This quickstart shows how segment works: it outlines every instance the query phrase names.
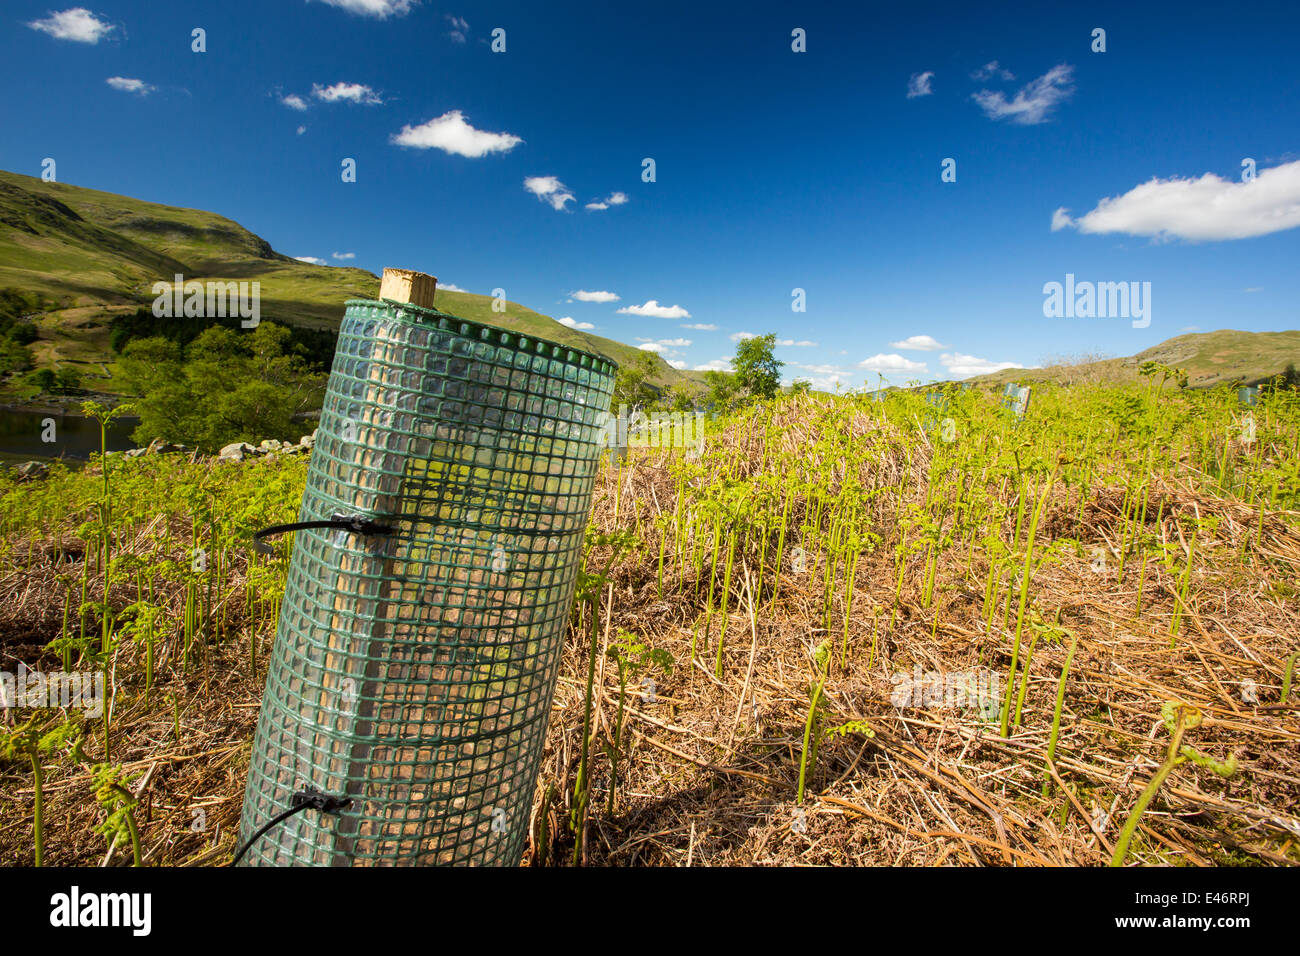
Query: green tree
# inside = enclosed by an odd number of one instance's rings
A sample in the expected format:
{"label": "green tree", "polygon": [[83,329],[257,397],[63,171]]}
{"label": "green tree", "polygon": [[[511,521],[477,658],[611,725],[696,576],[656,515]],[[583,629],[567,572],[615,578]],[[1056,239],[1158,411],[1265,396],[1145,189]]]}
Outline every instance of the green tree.
{"label": "green tree", "polygon": [[750,398],[769,400],[776,396],[780,383],[780,370],[785,363],[775,359],[773,354],[776,338],[775,334],[744,338],[738,343],[736,353],[731,362],[739,388]]}
{"label": "green tree", "polygon": [[621,366],[616,376],[613,398],[611,403],[612,409],[616,414],[619,405],[625,405],[631,408],[639,406],[648,406],[656,402],[659,396],[658,390],[651,385],[651,380],[657,371],[654,355],[642,350],[638,356]]}
{"label": "green tree", "polygon": [[718,370],[705,371],[706,401],[715,411],[725,411],[733,405],[737,397],[737,383],[734,375]]}
{"label": "green tree", "polygon": [[57,382],[56,374],[54,370],[50,368],[40,368],[30,373],[27,377],[28,382],[37,386],[41,392],[50,392],[55,389]]}
{"label": "green tree", "polygon": [[696,390],[682,385],[671,387],[662,403],[671,412],[689,413],[695,409],[696,395]]}
{"label": "green tree", "polygon": [[67,392],[80,388],[82,381],[82,375],[77,369],[68,365],[64,365],[57,370],[56,375],[57,386],[60,391]]}
{"label": "green tree", "polygon": [[791,385],[791,394],[795,395],[808,393],[811,389],[811,383],[809,380],[800,378],[793,381]]}
{"label": "green tree", "polygon": [[25,371],[32,367],[32,359],[31,350],[25,345],[11,338],[0,337],[0,374]]}
{"label": "green tree", "polygon": [[272,323],[262,323],[252,332],[239,332],[218,325],[207,328],[187,346],[159,337],[132,340],[125,346],[119,366],[124,387],[137,396],[141,423],[132,436],[141,444],[158,437],[213,451],[233,441],[258,442],[268,437],[291,441],[300,429],[293,416],[318,407],[323,395],[324,376],[313,371],[299,354],[286,354],[291,338],[290,330]]}

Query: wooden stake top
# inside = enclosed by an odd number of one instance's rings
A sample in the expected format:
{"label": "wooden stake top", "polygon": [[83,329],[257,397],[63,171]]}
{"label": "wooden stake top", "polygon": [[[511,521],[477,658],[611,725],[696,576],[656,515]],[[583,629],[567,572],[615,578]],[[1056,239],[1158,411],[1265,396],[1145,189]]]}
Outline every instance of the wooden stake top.
{"label": "wooden stake top", "polygon": [[394,268],[384,268],[382,277],[379,298],[403,303],[407,303],[426,308],[434,308],[437,278],[418,271]]}

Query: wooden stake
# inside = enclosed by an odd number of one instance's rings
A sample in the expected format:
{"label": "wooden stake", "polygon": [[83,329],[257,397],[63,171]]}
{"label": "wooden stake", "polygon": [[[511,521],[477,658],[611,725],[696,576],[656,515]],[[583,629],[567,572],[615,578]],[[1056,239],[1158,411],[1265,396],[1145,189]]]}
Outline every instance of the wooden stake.
{"label": "wooden stake", "polygon": [[401,303],[408,303],[427,308],[433,308],[437,284],[437,278],[424,273],[412,270],[392,268],[383,269],[379,298]]}

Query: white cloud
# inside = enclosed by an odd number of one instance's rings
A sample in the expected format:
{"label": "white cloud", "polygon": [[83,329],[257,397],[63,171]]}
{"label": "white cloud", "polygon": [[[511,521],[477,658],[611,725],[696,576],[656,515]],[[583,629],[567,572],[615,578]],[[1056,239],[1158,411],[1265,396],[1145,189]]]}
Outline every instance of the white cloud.
{"label": "white cloud", "polygon": [[495,152],[508,152],[523,141],[521,137],[507,133],[494,133],[473,128],[464,118],[461,110],[451,110],[418,126],[404,125],[400,133],[391,136],[391,141],[397,145],[424,149],[436,148],[448,153],[471,158],[478,158]]}
{"label": "white cloud", "polygon": [[558,323],[572,329],[587,331],[595,328],[594,324],[585,322],[580,322],[571,317],[566,316],[558,319]]}
{"label": "white cloud", "polygon": [[307,127],[301,124],[297,129],[296,133],[300,136],[306,133]]}
{"label": "white cloud", "polygon": [[795,367],[808,371],[816,375],[826,376],[831,375],[842,375],[847,374],[847,370],[839,366],[827,364],[790,363]]}
{"label": "white cloud", "polygon": [[657,343],[651,342],[643,343],[637,347],[641,350],[656,353],[660,352],[665,348]]}
{"label": "white cloud", "polygon": [[1073,225],[1073,221],[1068,214],[1068,209],[1065,207],[1059,207],[1053,214],[1051,222],[1051,231],[1055,232]]}
{"label": "white cloud", "polygon": [[[785,347],[815,347],[819,344],[813,341],[805,340],[784,339],[778,338],[774,340],[774,346]],[[736,342],[756,337],[756,334],[748,331],[739,331],[741,332],[732,333],[729,337],[731,341]]]}
{"label": "white cloud", "polygon": [[673,319],[691,317],[689,312],[679,305],[667,306],[662,306],[654,298],[641,305],[624,307],[617,310],[618,313],[649,317]]}
{"label": "white cloud", "polygon": [[347,102],[364,105],[380,105],[383,101],[379,94],[367,85],[356,83],[339,82],[327,87],[323,87],[319,84],[314,84],[312,94],[318,99],[326,103]]}
{"label": "white cloud", "polygon": [[355,253],[349,252],[346,253],[334,252],[331,257],[336,260],[351,260],[356,258]]}
{"label": "white cloud", "polygon": [[1003,81],[1010,81],[1015,79],[1014,74],[999,65],[998,61],[993,60],[971,73],[971,78],[981,82],[996,78]]}
{"label": "white cloud", "polygon": [[327,264],[325,260],[320,258],[308,256],[293,257],[298,261],[314,265],[323,266]]}
{"label": "white cloud", "polygon": [[693,371],[731,371],[730,358],[722,357],[694,367]]}
{"label": "white cloud", "polygon": [[811,373],[808,377],[812,387],[819,390],[832,391],[838,386],[844,386],[855,380],[852,372],[839,366],[828,364],[789,363],[794,367]]}
{"label": "white cloud", "polygon": [[1300,226],[1300,159],[1290,163],[1259,171],[1252,182],[1229,181],[1209,172],[1197,179],[1154,179],[1135,187],[1121,196],[1102,199],[1094,210],[1072,220],[1062,208],[1053,218],[1053,228],[1076,227],[1080,232],[1096,234],[1119,233],[1158,239],[1217,240],[1251,238]]}
{"label": "white cloud", "polygon": [[445,18],[452,27],[448,34],[452,41],[459,44],[465,44],[469,28],[469,23],[463,18],[449,14],[445,14]]}
{"label": "white cloud", "polygon": [[1026,368],[1022,365],[1014,362],[997,362],[968,355],[954,352],[941,355],[939,360],[953,378],[964,378],[976,375],[986,374],[1012,368]]}
{"label": "white cloud", "polygon": [[583,302],[604,303],[619,301],[620,297],[616,294],[606,291],[595,291],[579,290],[571,293],[572,298]]}
{"label": "white cloud", "polygon": [[935,74],[931,70],[919,73],[912,74],[909,80],[907,90],[907,99],[916,98],[932,94],[932,80]]}
{"label": "white cloud", "polygon": [[585,208],[593,211],[604,210],[614,206],[622,205],[628,202],[628,198],[625,193],[619,192],[614,192],[605,199],[588,203]]}
{"label": "white cloud", "polygon": [[558,211],[563,211],[567,202],[576,200],[574,196],[563,183],[554,176],[535,176],[526,178],[524,182],[525,190],[537,196],[540,201],[547,202]]}
{"label": "white cloud", "polygon": [[948,347],[938,342],[931,336],[922,334],[910,336],[900,341],[890,343],[890,347],[898,349],[921,351],[938,351]]}
{"label": "white cloud", "polygon": [[667,364],[673,368],[681,370],[686,369],[689,364],[683,360],[667,360]]}
{"label": "white cloud", "polygon": [[714,324],[702,323],[697,323],[695,324],[684,324],[682,327],[686,329],[701,331],[715,331],[719,328]]}
{"label": "white cloud", "polygon": [[926,363],[913,361],[895,353],[886,354],[880,353],[858,362],[858,367],[871,371],[882,373],[895,372],[921,372],[927,369]]}
{"label": "white cloud", "polygon": [[391,16],[404,16],[415,6],[418,0],[322,0],[322,2],[354,14],[373,17],[379,19],[386,19]]}
{"label": "white cloud", "polygon": [[637,338],[638,342],[654,345],[659,348],[679,348],[688,347],[692,344],[692,340],[682,338],[654,340],[642,338]]}
{"label": "white cloud", "polygon": [[86,8],[77,7],[59,12],[51,12],[46,19],[33,21],[27,24],[30,28],[45,33],[57,39],[96,45],[99,40],[116,30],[115,26],[99,18]]}
{"label": "white cloud", "polygon": [[289,94],[281,97],[281,103],[285,106],[298,111],[305,111],[310,107],[305,99],[297,94]]}
{"label": "white cloud", "polygon": [[154,91],[155,87],[139,79],[114,76],[106,79],[107,85],[116,90],[144,96]]}
{"label": "white cloud", "polygon": [[1248,287],[1243,290],[1247,293],[1254,293],[1262,291],[1262,287]]}
{"label": "white cloud", "polygon": [[464,293],[468,291],[452,283],[445,283],[440,281],[437,286],[438,291],[447,291]]}
{"label": "white cloud", "polygon": [[1006,119],[1018,125],[1034,125],[1045,122],[1053,109],[1073,93],[1072,81],[1073,67],[1067,64],[1060,64],[1022,87],[1010,101],[1002,91],[983,90],[971,96],[990,119],[999,120]]}
{"label": "white cloud", "polygon": [[[791,338],[778,338],[771,344],[787,347],[787,349],[815,349],[817,342],[811,342],[804,338],[798,340]],[[753,332],[734,332],[728,337],[733,342],[740,342],[747,338],[757,338]],[[685,328],[697,328],[697,326],[689,325]]]}

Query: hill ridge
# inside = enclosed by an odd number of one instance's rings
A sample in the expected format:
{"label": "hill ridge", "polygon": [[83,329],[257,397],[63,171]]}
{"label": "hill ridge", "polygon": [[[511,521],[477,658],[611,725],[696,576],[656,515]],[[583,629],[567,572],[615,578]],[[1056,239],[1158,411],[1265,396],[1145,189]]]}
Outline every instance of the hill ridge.
{"label": "hill ridge", "polygon": [[[217,213],[154,202],[0,170],[0,286],[43,295],[58,306],[38,322],[42,338],[33,346],[39,364],[112,362],[106,318],[151,304],[153,282],[171,281],[177,272],[194,281],[247,280],[260,282],[262,318],[310,328],[336,330],[348,298],[375,299],[378,294],[380,277],[357,267],[314,265],[280,253],[267,241],[233,220]],[[622,365],[647,354],[655,367],[654,381],[662,387],[686,383],[693,377],[668,365],[658,356],[617,340],[573,329],[519,303],[506,301],[504,313],[494,310],[492,297],[439,288],[435,301],[438,309],[469,319],[601,354]]]}

